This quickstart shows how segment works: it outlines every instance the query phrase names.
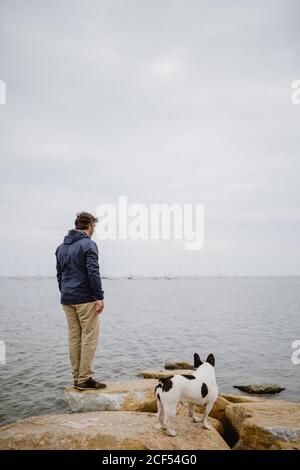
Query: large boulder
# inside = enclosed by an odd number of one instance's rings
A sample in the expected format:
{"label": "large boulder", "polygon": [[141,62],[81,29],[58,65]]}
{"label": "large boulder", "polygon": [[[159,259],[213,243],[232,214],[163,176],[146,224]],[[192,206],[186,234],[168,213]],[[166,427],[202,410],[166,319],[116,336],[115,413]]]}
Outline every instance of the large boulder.
{"label": "large boulder", "polygon": [[[218,432],[218,433],[224,436],[224,427],[223,423],[219,420],[211,416],[211,412],[209,418],[210,425],[211,424]],[[179,403],[177,406],[176,415],[179,416],[184,416],[188,417],[189,415],[188,403]],[[195,409],[195,416],[200,418],[201,420],[202,418],[202,414],[200,411],[201,407],[196,406]],[[200,421],[200,426],[202,426],[201,422]]]}
{"label": "large boulder", "polygon": [[156,412],[157,408],[154,389],[157,384],[157,380],[131,380],[127,381],[121,381],[107,382],[107,389],[81,391],[77,390],[72,387],[65,389],[65,399],[72,412],[103,411],[133,411]]}
{"label": "large boulder", "polygon": [[148,450],[182,450],[194,450],[198,449],[213,450],[226,450],[230,448],[214,428],[210,431],[203,429],[200,423],[193,423],[188,417],[178,416],[175,420],[176,437],[167,436],[162,430],[157,430],[154,426],[157,420],[156,415],[152,413],[123,411],[117,413],[113,411],[106,411],[102,412],[78,413],[28,418],[15,423],[0,427],[0,450],[9,449],[72,449],[84,449],[131,450],[135,449]]}
{"label": "large boulder", "polygon": [[166,359],[165,365],[165,369],[173,370],[176,369],[192,370],[194,366],[192,363],[183,360],[172,358],[174,357],[170,357]]}
{"label": "large boulder", "polygon": [[177,374],[191,374],[195,371],[194,370],[184,369],[174,369],[176,370],[172,370],[172,372],[168,370],[144,370],[138,373],[137,375],[145,379],[158,379],[168,377]]}
{"label": "large boulder", "polygon": [[[154,391],[158,381],[154,379],[144,380],[138,379],[134,380],[107,382],[107,388],[98,390],[81,391],[77,390],[72,387],[66,388],[64,393],[65,399],[71,411],[76,412],[101,411],[134,411],[157,412],[157,406]],[[210,416],[224,423],[226,407],[231,404],[228,400],[221,396],[219,396],[210,413]],[[203,407],[196,406],[196,412],[203,413]]]}
{"label": "large boulder", "polygon": [[236,388],[244,392],[251,394],[271,394],[280,393],[280,392],[285,390],[285,388],[280,386],[276,384],[250,384],[248,385],[234,385],[234,388]]}
{"label": "large boulder", "polygon": [[[230,401],[226,400],[223,396],[219,396],[214,404],[214,405],[210,413],[210,416],[220,421],[224,426],[226,419],[226,410],[227,406],[231,405]],[[198,412],[202,413],[203,411],[203,407],[201,406],[196,406],[195,408]]]}
{"label": "large boulder", "polygon": [[240,438],[235,446],[236,449],[255,449],[264,450],[268,449],[273,450],[278,449],[282,450],[291,449],[300,449],[300,404],[281,400],[260,400],[262,401],[232,404],[226,408],[226,415],[234,430]]}

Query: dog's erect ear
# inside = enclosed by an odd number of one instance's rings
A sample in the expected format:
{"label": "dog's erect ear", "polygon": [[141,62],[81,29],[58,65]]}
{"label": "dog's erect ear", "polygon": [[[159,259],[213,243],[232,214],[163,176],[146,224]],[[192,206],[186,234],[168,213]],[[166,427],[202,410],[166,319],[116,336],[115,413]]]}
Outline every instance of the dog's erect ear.
{"label": "dog's erect ear", "polygon": [[215,358],[213,354],[211,353],[210,353],[207,358],[206,362],[210,363],[214,368],[215,365]]}
{"label": "dog's erect ear", "polygon": [[200,358],[200,357],[196,352],[194,355],[194,367],[196,370],[199,366],[200,368],[201,363],[202,365],[203,363]]}

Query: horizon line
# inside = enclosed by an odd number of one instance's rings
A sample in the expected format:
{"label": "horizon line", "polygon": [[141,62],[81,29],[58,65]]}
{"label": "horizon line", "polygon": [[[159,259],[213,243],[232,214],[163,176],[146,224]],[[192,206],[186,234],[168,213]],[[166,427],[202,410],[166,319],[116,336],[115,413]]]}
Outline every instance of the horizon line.
{"label": "horizon line", "polygon": [[[120,280],[124,279],[131,280],[145,280],[149,279],[153,280],[168,279],[166,280],[191,279],[196,279],[209,278],[213,279],[232,278],[239,278],[243,279],[248,278],[265,278],[300,277],[300,274],[255,274],[251,275],[243,274],[233,275],[220,274],[218,275],[164,275],[126,275],[122,276],[105,275],[101,276],[101,279],[106,280]],[[14,279],[18,280],[27,279],[56,279],[55,275],[38,275],[0,275],[0,279]]]}

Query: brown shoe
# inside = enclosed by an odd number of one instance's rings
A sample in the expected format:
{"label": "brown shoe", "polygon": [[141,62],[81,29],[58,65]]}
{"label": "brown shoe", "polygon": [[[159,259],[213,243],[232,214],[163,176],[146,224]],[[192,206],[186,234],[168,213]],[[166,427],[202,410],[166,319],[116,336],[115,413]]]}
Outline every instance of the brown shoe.
{"label": "brown shoe", "polygon": [[106,384],[98,382],[91,377],[86,381],[82,383],[78,384],[77,384],[75,388],[79,390],[97,390],[106,388],[107,386]]}

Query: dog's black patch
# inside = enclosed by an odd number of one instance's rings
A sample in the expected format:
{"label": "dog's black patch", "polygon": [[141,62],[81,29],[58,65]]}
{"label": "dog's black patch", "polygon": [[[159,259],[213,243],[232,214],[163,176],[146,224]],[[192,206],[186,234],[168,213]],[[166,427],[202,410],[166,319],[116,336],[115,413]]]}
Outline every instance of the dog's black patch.
{"label": "dog's black patch", "polygon": [[157,398],[160,402],[161,400],[159,393],[157,394]]}
{"label": "dog's black patch", "polygon": [[194,355],[194,368],[196,369],[202,365],[203,363],[200,358],[200,357],[196,352]]}
{"label": "dog's black patch", "polygon": [[162,390],[165,392],[167,392],[173,387],[172,378],[175,376],[171,375],[173,376],[164,377],[166,378],[162,378],[158,381],[160,381],[162,385]]}
{"label": "dog's black patch", "polygon": [[189,380],[192,380],[196,378],[194,375],[188,374],[182,374],[182,376]]}
{"label": "dog's black patch", "polygon": [[201,389],[201,393],[203,398],[207,396],[208,392],[208,388],[206,384],[203,382]]}
{"label": "dog's black patch", "polygon": [[155,394],[158,388],[162,388],[162,384],[159,383],[155,388]]}
{"label": "dog's black patch", "polygon": [[214,368],[215,364],[215,358],[213,354],[212,353],[208,355],[206,362],[210,363]]}

